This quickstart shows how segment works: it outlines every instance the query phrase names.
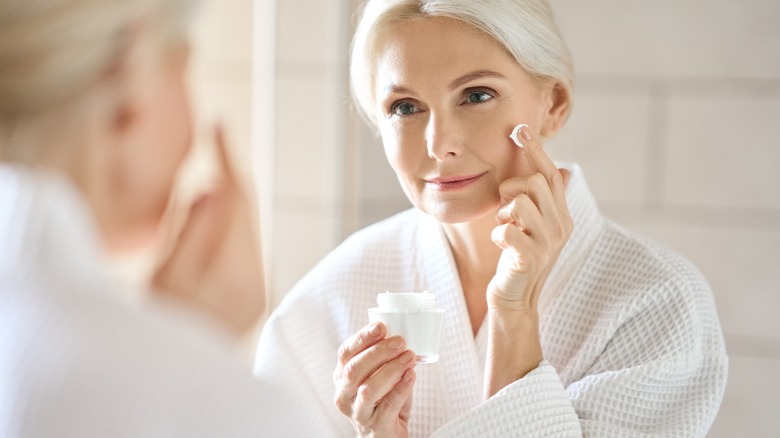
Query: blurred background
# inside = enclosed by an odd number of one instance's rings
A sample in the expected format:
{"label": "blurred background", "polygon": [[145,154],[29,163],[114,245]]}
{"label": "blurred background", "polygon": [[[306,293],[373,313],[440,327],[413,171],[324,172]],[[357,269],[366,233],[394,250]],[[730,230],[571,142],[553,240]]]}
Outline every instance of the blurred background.
{"label": "blurred background", "polygon": [[[554,159],[580,163],[605,215],[628,227],[647,234],[686,255],[704,272],[714,291],[731,361],[727,393],[710,436],[779,436],[780,422],[774,398],[780,391],[780,182],[780,1],[774,0],[680,1],[552,0],[562,32],[573,53],[576,75],[574,111],[565,129],[547,145]],[[270,305],[275,306],[302,275],[353,231],[409,206],[384,158],[381,144],[353,112],[348,93],[347,58],[358,0],[234,0],[227,2],[205,2],[195,31],[192,82],[198,116],[204,122],[222,121],[227,126],[237,164],[257,189]]]}

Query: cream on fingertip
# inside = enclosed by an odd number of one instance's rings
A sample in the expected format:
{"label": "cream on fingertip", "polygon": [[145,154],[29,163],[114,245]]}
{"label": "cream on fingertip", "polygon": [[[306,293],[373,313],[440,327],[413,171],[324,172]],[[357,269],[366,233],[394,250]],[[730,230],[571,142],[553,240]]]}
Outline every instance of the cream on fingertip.
{"label": "cream on fingertip", "polygon": [[528,127],[528,125],[526,124],[518,124],[513,130],[509,137],[509,138],[513,140],[516,145],[521,148],[525,147],[524,146],[519,137],[521,129],[524,127]]}

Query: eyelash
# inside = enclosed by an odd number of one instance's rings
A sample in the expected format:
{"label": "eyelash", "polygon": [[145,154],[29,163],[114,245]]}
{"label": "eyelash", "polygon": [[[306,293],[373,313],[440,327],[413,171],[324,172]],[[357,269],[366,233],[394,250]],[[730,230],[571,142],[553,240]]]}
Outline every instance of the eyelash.
{"label": "eyelash", "polygon": [[[412,103],[406,100],[402,100],[394,102],[391,106],[389,113],[391,116],[406,117],[410,116],[419,112],[419,108]],[[405,104],[411,105],[415,110],[414,112],[407,114],[399,114],[396,112],[400,106]]]}
{"label": "eyelash", "polygon": [[[468,89],[464,91],[464,95],[465,95],[463,103],[469,105],[477,105],[486,103],[496,98],[497,94],[492,90],[484,88],[478,88],[476,89]],[[484,94],[490,96],[488,99],[476,102],[469,102],[469,97],[477,93]]]}
{"label": "eyelash", "polygon": [[[471,105],[477,105],[486,103],[494,99],[498,96],[493,90],[482,88],[476,89],[468,89],[463,92],[465,96],[462,104]],[[395,101],[390,107],[389,112],[390,116],[406,117],[411,116],[420,112],[419,108],[411,102],[406,100]],[[397,113],[398,108],[405,104],[411,105],[414,109],[413,113],[401,114]],[[475,102],[469,102],[469,97],[478,93],[488,95],[488,99]]]}

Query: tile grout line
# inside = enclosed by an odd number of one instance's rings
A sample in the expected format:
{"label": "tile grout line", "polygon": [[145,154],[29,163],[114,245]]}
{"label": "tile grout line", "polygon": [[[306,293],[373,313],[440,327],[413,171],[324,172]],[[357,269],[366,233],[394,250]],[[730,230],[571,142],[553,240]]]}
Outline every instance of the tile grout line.
{"label": "tile grout line", "polygon": [[634,224],[650,223],[689,227],[692,226],[702,228],[746,228],[756,230],[780,230],[780,211],[768,209],[764,210],[758,209],[718,207],[694,207],[689,205],[665,204],[662,210],[649,211],[643,203],[613,203],[607,202],[598,204],[606,214]]}
{"label": "tile grout line", "polygon": [[655,82],[649,89],[649,106],[646,139],[646,159],[643,198],[645,210],[657,210],[662,207],[666,197],[666,191],[664,173],[664,168],[666,161],[666,152],[668,136],[668,102],[669,98],[667,87],[659,82]]}
{"label": "tile grout line", "polygon": [[780,359],[780,339],[762,336],[744,335],[729,333],[724,333],[728,357],[752,358],[776,360]]}
{"label": "tile grout line", "polygon": [[686,77],[663,75],[654,76],[650,75],[641,76],[598,74],[586,74],[577,76],[578,91],[585,94],[602,95],[618,94],[622,96],[628,95],[645,96],[648,89],[652,89],[656,84],[663,83],[668,90],[677,96],[701,98],[723,98],[745,96],[749,96],[753,98],[768,98],[772,99],[780,97],[780,78],[751,78],[694,76]]}

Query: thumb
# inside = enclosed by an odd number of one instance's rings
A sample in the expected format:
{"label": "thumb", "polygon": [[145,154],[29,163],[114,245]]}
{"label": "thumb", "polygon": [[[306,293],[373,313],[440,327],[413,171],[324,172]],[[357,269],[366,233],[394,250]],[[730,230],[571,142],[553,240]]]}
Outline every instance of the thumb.
{"label": "thumb", "polygon": [[210,193],[202,196],[192,205],[187,219],[171,252],[156,271],[152,280],[152,284],[156,290],[177,294],[187,294],[188,285],[195,285],[210,262],[218,247],[225,229],[220,212],[221,204],[218,193]]}

